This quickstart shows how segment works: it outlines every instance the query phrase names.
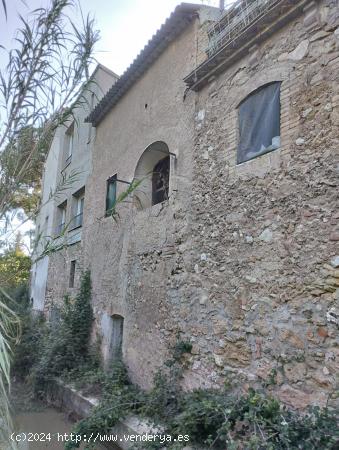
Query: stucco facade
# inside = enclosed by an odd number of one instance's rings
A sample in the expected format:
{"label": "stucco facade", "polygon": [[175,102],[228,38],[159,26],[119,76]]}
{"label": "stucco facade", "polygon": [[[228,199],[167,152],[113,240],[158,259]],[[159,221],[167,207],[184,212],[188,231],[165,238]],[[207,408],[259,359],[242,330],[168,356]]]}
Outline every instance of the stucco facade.
{"label": "stucco facade", "polygon": [[[53,256],[53,268],[49,270],[49,293],[55,302],[68,290],[59,280],[61,272],[67,281],[71,258],[80,259],[83,267],[91,269],[96,332],[101,336],[104,361],[109,361],[114,338],[122,345],[122,354],[133,381],[146,388],[151,387],[153,374],[163,365],[177,339],[190,340],[193,346],[184,382],[187,388],[218,386],[230,379],[241,387],[265,383],[287,404],[301,409],[309,403],[325,405],[329,396],[333,402],[339,357],[337,344],[339,269],[338,193],[337,189],[339,118],[339,4],[330,1],[293,3],[301,7],[282,23],[283,14],[270,23],[271,33],[256,33],[250,51],[238,51],[239,56],[210,76],[203,74],[205,81],[199,84],[200,64],[206,60],[207,30],[217,19],[215,9],[202,8],[135,80],[111,107],[107,106],[114,93],[103,100],[104,114],[97,120],[91,170],[87,181],[80,255],[69,256],[72,247]],[[280,148],[237,165],[237,151],[239,144],[239,104],[256,90],[272,82],[280,82]],[[107,181],[116,175],[117,198],[134,178],[142,179],[142,166],[146,185],[151,167],[159,158],[160,149],[170,160],[168,199],[151,207],[138,200],[137,190],[117,206],[115,217],[105,216]],[[198,67],[191,89],[187,91],[184,79]],[[115,322],[119,324],[120,336],[113,338]]]}
{"label": "stucco facade", "polygon": [[[77,222],[73,219],[77,214],[77,204],[78,193],[83,196],[92,161],[91,156],[95,129],[89,124],[84,121],[89,112],[100,100],[118,77],[104,66],[98,65],[87,84],[83,89],[78,100],[78,105],[74,111],[74,119],[59,127],[56,131],[47,156],[43,173],[41,205],[36,221],[36,234],[38,241],[33,260],[31,283],[31,297],[34,311],[49,311],[55,299],[66,294],[65,290],[69,288],[69,276],[65,276],[65,264],[68,270],[71,261],[78,261],[75,274],[75,286],[82,268],[81,233],[82,216],[78,215]],[[39,257],[46,247],[46,241],[54,239],[60,234],[65,235],[60,237],[59,241],[55,240],[53,246],[64,243],[70,244],[66,249],[67,257],[61,252],[57,255]],[[59,272],[55,260],[61,258],[63,271]],[[70,136],[72,140],[70,145]]]}

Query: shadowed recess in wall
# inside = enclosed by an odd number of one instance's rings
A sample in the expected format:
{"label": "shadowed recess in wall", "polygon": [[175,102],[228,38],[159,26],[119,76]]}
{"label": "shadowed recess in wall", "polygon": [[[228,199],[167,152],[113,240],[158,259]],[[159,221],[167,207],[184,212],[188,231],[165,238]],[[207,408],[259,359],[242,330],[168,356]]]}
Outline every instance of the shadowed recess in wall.
{"label": "shadowed recess in wall", "polygon": [[141,156],[136,167],[134,180],[143,180],[135,191],[135,196],[138,200],[138,205],[142,210],[154,205],[161,203],[169,198],[170,163],[170,153],[167,144],[161,141],[157,141],[148,146]]}

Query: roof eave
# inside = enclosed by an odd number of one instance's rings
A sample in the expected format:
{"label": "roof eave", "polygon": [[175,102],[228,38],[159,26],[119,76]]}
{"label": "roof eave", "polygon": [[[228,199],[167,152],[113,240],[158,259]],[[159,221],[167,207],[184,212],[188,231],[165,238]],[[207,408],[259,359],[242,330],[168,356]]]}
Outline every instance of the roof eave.
{"label": "roof eave", "polygon": [[97,126],[133,84],[144,74],[147,69],[159,56],[168,46],[171,41],[182,32],[197,14],[203,5],[186,3],[183,3],[178,6],[139,54],[125,72],[111,88],[90,114],[84,121],[89,122],[94,126]]}

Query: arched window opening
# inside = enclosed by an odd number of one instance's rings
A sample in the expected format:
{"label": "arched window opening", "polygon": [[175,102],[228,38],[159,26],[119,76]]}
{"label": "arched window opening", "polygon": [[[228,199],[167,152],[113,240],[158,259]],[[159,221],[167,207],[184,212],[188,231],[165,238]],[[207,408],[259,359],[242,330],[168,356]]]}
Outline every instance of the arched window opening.
{"label": "arched window opening", "polygon": [[168,199],[169,193],[169,184],[170,162],[170,157],[168,156],[158,162],[154,167],[152,175],[152,205],[155,205],[164,201]]}
{"label": "arched window opening", "polygon": [[163,141],[158,141],[148,146],[141,156],[136,167],[134,179],[141,182],[134,192],[135,205],[141,209],[145,209],[149,207],[163,202],[168,200],[170,191],[170,155],[168,147]]}

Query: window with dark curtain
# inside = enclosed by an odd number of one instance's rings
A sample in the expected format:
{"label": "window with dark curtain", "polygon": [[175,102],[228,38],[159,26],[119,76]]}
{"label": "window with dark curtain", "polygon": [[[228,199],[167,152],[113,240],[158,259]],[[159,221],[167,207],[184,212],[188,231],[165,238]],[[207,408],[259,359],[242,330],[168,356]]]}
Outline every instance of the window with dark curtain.
{"label": "window with dark curtain", "polygon": [[114,175],[107,180],[106,202],[106,216],[107,216],[111,215],[112,211],[112,209],[115,205],[116,201],[116,185],[117,175]]}
{"label": "window with dark curtain", "polygon": [[239,143],[237,155],[237,164],[250,160],[280,147],[280,88],[281,82],[275,82],[264,86],[255,91],[246,98],[239,106]]}
{"label": "window with dark curtain", "polygon": [[164,201],[168,199],[169,191],[169,182],[170,164],[170,160],[169,155],[158,162],[155,166],[153,170],[152,179],[152,205],[155,205]]}

